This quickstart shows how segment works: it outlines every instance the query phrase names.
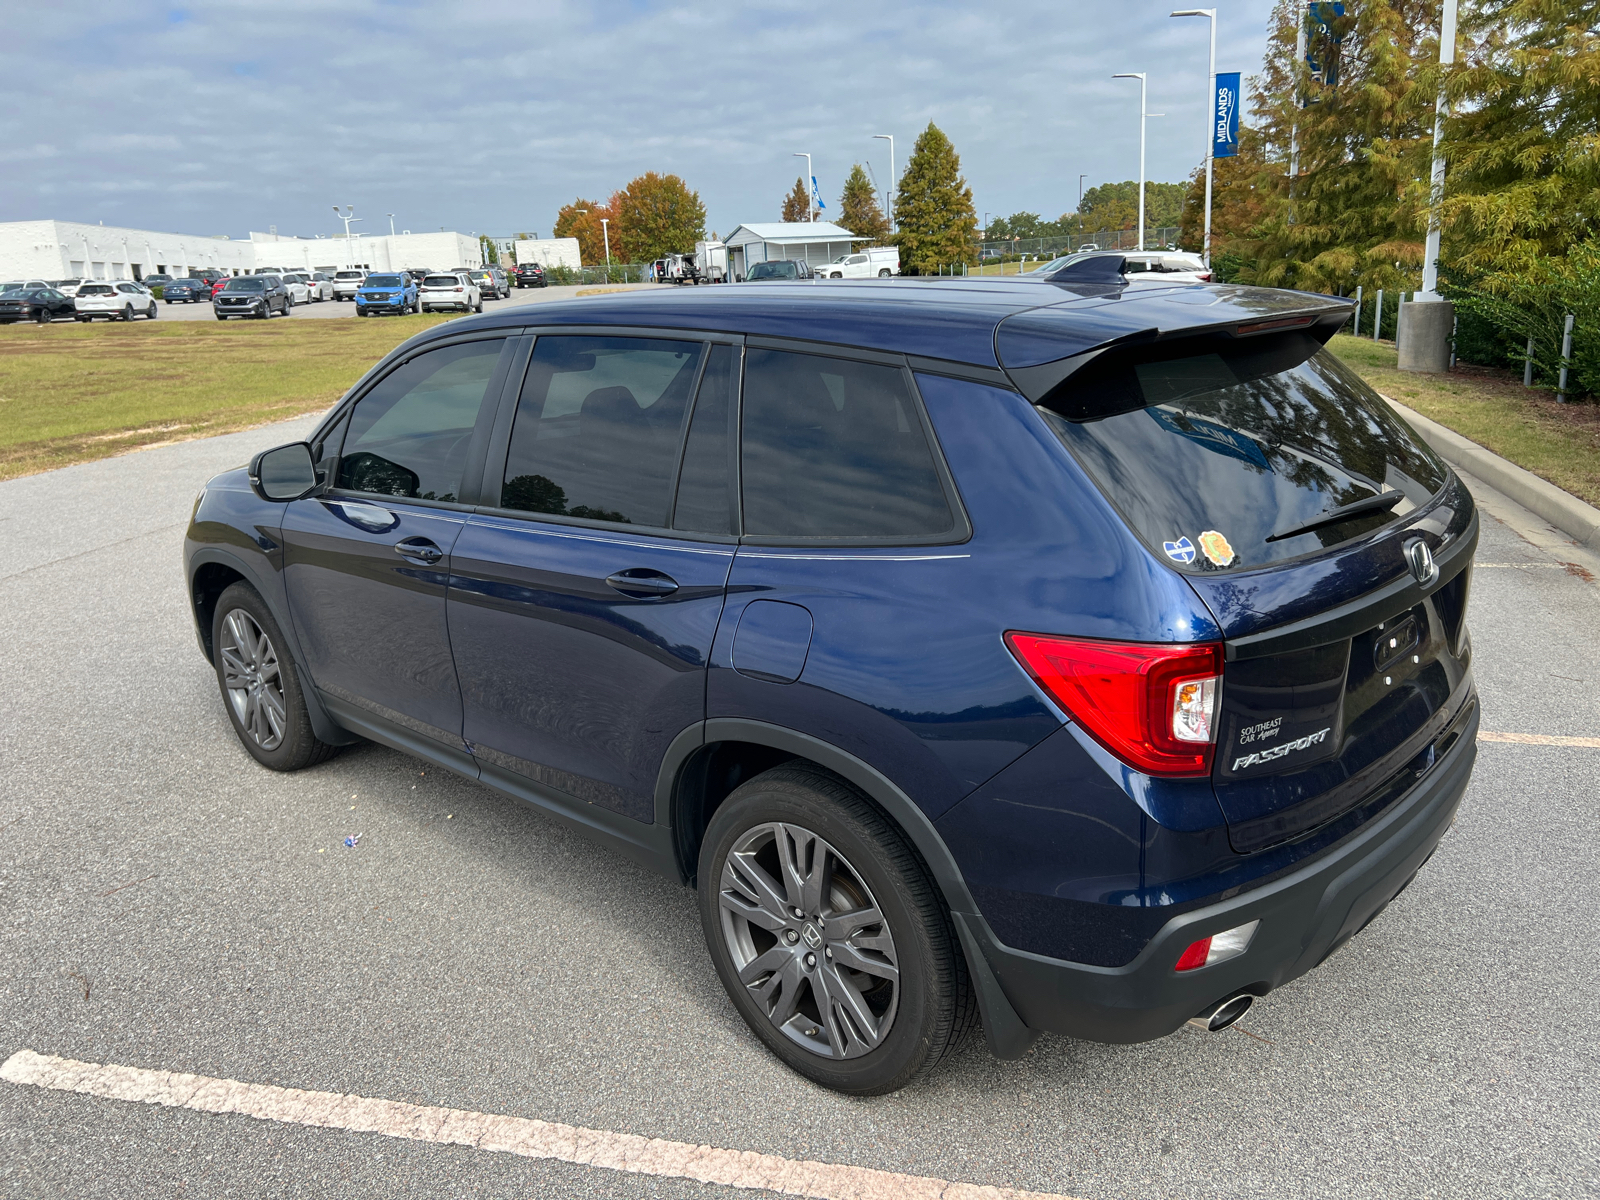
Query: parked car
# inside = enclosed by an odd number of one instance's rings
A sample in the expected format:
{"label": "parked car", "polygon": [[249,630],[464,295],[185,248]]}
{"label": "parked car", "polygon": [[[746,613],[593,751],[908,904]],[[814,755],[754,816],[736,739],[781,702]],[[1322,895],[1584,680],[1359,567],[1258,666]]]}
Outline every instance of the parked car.
{"label": "parked car", "polygon": [[82,284],[91,281],[85,278],[73,278],[62,280],[52,281],[48,285],[70,297],[75,296],[78,288]]}
{"label": "parked car", "polygon": [[483,312],[483,306],[481,294],[477,284],[468,276],[450,273],[435,273],[423,277],[419,286],[418,303],[420,312],[448,310]]}
{"label": "parked car", "polygon": [[289,291],[280,276],[256,274],[231,278],[213,296],[213,310],[217,320],[225,320],[231,317],[244,318],[269,319],[275,311],[286,316],[291,315],[292,304]]}
{"label": "parked car", "polygon": [[854,278],[888,277],[900,274],[900,256],[898,247],[872,247],[838,257],[831,263],[817,271],[818,276],[835,279]]}
{"label": "parked car", "polygon": [[1159,284],[1164,286],[1211,281],[1211,272],[1197,256],[1179,252],[1147,251],[1097,251],[1081,250],[1043,263],[1024,274],[1029,277],[1044,279],[1054,278],[1064,271],[1097,270],[1108,264],[1120,264],[1119,272],[1127,284]]}
{"label": "parked car", "polygon": [[211,285],[202,279],[183,278],[173,280],[163,286],[162,301],[168,304],[177,303],[192,303],[209,300],[212,292]]}
{"label": "parked car", "polygon": [[331,301],[334,297],[332,277],[324,272],[300,273],[309,288],[312,302]]}
{"label": "parked car", "polygon": [[548,281],[545,269],[542,265],[535,263],[525,263],[517,266],[512,276],[515,286],[519,288],[540,287],[548,287]]}
{"label": "parked car", "polygon": [[50,282],[42,280],[17,280],[0,283],[0,293],[15,290],[32,290],[50,287]]}
{"label": "parked car", "polygon": [[299,305],[311,303],[311,291],[305,275],[294,272],[287,272],[280,277],[284,286],[290,297],[291,305]]}
{"label": "parked car", "polygon": [[201,268],[193,270],[189,273],[191,278],[202,279],[211,283],[215,283],[220,280],[224,280],[229,277],[228,273],[217,268]]}
{"label": "parked car", "polygon": [[416,281],[408,272],[369,274],[355,295],[357,316],[367,316],[385,312],[404,314],[418,311],[418,289]]}
{"label": "parked car", "polygon": [[778,281],[785,280],[807,280],[815,278],[814,270],[806,263],[795,260],[771,260],[751,265],[745,274],[744,282]]}
{"label": "parked car", "polygon": [[128,281],[94,281],[80,285],[73,299],[76,318],[82,323],[100,317],[110,320],[132,321],[137,314],[153,320],[159,316],[157,303],[152,293],[140,283]]}
{"label": "parked car", "polygon": [[355,269],[348,269],[335,272],[333,279],[333,292],[335,301],[348,301],[354,298],[366,276],[366,271]]}
{"label": "parked car", "polygon": [[[806,289],[773,286],[575,300],[435,325],[388,354],[302,441],[266,452],[202,490],[185,542],[186,595],[227,716],[246,751],[273,770],[303,768],[364,737],[479,780],[697,889],[706,946],[735,1009],[772,1054],[820,1085],[862,1095],[897,1089],[937,1063],[977,1011],[994,1054],[1018,1058],[1041,1031],[1117,1044],[1159,1038],[1194,1020],[1215,1031],[1337,951],[1407,886],[1449,829],[1472,771],[1479,717],[1465,609],[1479,523],[1471,494],[1369,387],[1323,348],[1351,311],[1334,297],[1215,285],[1070,291],[1037,282],[949,279]],[[543,952],[510,930],[507,958]]]}
{"label": "parked car", "polygon": [[26,320],[34,321],[39,324],[48,324],[52,319],[73,317],[76,311],[73,299],[53,287],[28,289],[17,289],[0,293],[0,324],[8,324]]}
{"label": "parked car", "polygon": [[511,286],[508,278],[504,271],[497,266],[490,266],[470,269],[468,274],[485,300],[494,300],[504,298],[510,294]]}

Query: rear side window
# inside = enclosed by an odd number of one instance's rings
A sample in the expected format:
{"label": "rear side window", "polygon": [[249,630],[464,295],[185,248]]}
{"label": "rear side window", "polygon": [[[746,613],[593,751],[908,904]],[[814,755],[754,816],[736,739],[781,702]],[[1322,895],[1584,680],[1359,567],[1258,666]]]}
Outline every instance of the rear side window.
{"label": "rear side window", "polygon": [[731,462],[735,440],[737,413],[738,349],[730,345],[716,344],[710,348],[686,441],[672,521],[673,529],[722,535],[733,534],[733,503]]}
{"label": "rear side window", "polygon": [[906,373],[895,367],[786,351],[753,348],[747,352],[742,429],[743,532],[756,537],[922,539],[954,532],[956,524]]}
{"label": "rear side window", "polygon": [[339,465],[338,486],[351,491],[448,502],[457,500],[473,435],[499,360],[503,340],[493,339],[442,347],[416,356],[389,373],[357,403],[352,414]]}
{"label": "rear side window", "polygon": [[515,413],[500,502],[502,508],[656,527],[667,526],[674,474],[702,347],[699,342],[641,338],[545,336],[537,340]]}
{"label": "rear side window", "polygon": [[[1042,408],[1046,420],[1149,547],[1181,568],[1206,572],[1247,568],[1302,555],[1358,537],[1429,501],[1448,478],[1443,464],[1404,427],[1360,378],[1324,350],[1291,369],[1251,376],[1244,364],[1209,355],[1133,365],[1130,378],[1106,381],[1119,408],[1133,392],[1146,406],[1100,418],[1074,421]],[[1394,504],[1297,532],[1337,508],[1394,494]]]}

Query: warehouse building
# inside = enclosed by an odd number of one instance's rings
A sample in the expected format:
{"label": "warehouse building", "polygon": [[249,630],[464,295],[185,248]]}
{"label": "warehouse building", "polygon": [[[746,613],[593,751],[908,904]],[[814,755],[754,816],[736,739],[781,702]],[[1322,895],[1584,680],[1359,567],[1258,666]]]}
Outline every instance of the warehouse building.
{"label": "warehouse building", "polygon": [[728,268],[734,278],[742,278],[750,266],[761,262],[787,259],[804,262],[816,268],[852,251],[852,243],[870,241],[834,224],[823,222],[779,222],[738,225],[724,240],[729,256]]}
{"label": "warehouse building", "polygon": [[443,268],[481,265],[480,245],[476,237],[449,232],[358,237],[297,238],[273,233],[251,233],[248,240],[217,236],[168,233],[83,223],[44,220],[0,223],[0,280],[89,278],[138,279],[157,273],[181,276],[210,267],[228,274],[247,274],[261,268],[332,271],[354,268],[384,271],[420,267]]}

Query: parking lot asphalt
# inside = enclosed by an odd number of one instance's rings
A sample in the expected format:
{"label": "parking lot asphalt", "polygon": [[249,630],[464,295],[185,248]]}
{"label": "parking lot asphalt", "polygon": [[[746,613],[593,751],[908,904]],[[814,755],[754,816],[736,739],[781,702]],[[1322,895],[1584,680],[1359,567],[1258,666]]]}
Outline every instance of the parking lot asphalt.
{"label": "parking lot asphalt", "polygon": [[[817,1089],[781,1068],[741,1025],[707,961],[692,895],[489,790],[386,749],[362,745],[299,775],[259,769],[234,740],[188,618],[178,553],[194,490],[211,474],[309,429],[308,420],[160,448],[0,484],[0,1061],[18,1051],[558,1122],[598,1130],[1100,1200],[1164,1197],[1571,1197],[1600,1195],[1596,946],[1600,944],[1600,748],[1485,741],[1457,823],[1414,884],[1376,921],[1318,970],[1266,998],[1236,1030],[1113,1047],[1047,1036],[1021,1062],[994,1062],[978,1037],[928,1080],[887,1098],[849,1099]],[[178,1109],[0,1081],[0,1197],[229,1195],[314,1197],[731,1196],[749,1191],[451,1145]],[[1487,732],[1597,737],[1599,565],[1507,500],[1481,490],[1486,513],[1469,615]]]}
{"label": "parking lot asphalt", "polygon": [[[598,288],[625,290],[649,289],[668,285],[648,283],[628,284],[551,285],[544,288],[517,288],[505,299],[484,301],[484,312],[492,312],[519,305],[569,299],[581,291],[592,291]],[[289,319],[354,318],[357,314],[353,302],[321,301],[294,306]],[[159,303],[159,320],[214,320],[214,313],[210,302],[192,303]]]}

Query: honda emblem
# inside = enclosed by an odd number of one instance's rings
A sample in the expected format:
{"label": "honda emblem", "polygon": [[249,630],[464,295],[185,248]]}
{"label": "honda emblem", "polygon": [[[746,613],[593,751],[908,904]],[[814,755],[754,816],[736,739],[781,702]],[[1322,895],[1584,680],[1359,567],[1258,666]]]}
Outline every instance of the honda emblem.
{"label": "honda emblem", "polygon": [[1415,540],[1405,547],[1405,556],[1411,571],[1419,584],[1426,586],[1438,576],[1438,569],[1428,545],[1420,540]]}

